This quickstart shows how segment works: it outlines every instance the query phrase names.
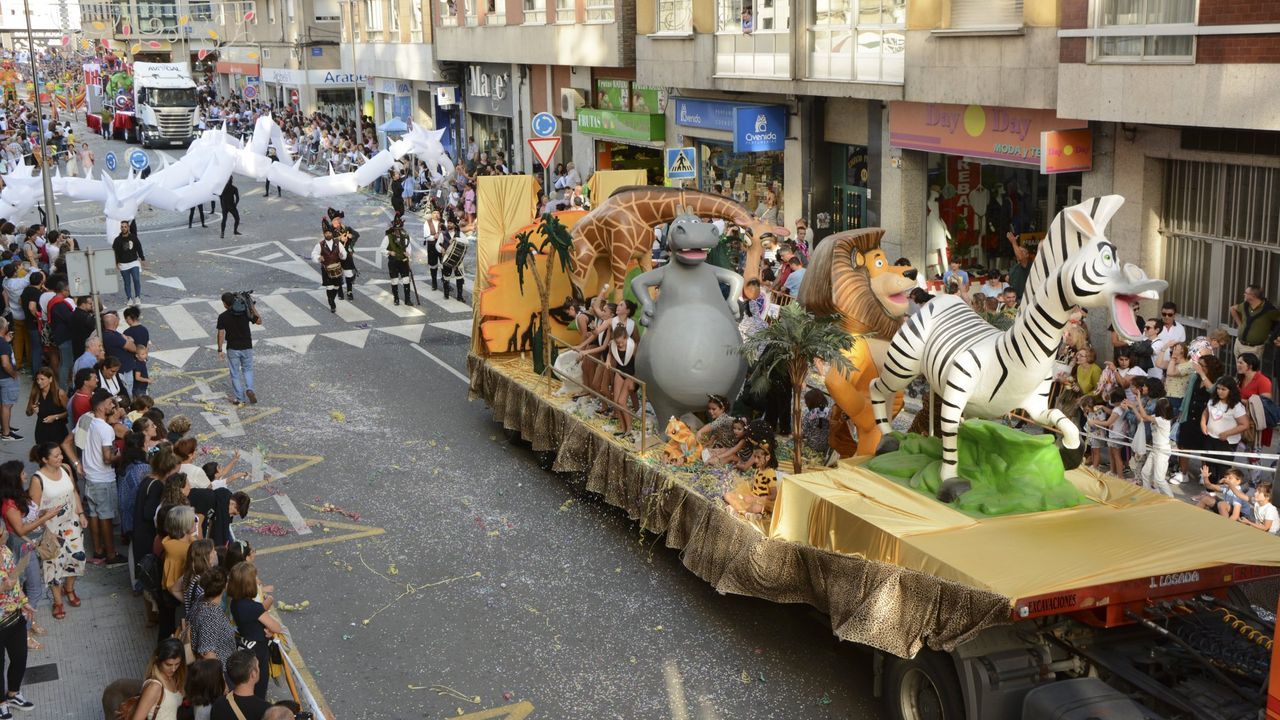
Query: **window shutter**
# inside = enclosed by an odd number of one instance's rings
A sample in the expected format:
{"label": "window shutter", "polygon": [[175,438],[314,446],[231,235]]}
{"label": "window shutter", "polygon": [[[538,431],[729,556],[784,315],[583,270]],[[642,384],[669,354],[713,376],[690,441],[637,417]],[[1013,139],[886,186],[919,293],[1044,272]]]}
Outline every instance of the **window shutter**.
{"label": "window shutter", "polygon": [[951,0],[951,15],[950,28],[956,29],[969,28],[1021,28],[1023,24],[1023,0]]}

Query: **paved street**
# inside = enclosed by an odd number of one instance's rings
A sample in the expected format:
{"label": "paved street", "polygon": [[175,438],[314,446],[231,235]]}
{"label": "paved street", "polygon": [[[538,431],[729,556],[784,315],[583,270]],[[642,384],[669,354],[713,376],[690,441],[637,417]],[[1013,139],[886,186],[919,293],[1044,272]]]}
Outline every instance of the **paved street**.
{"label": "paved street", "polygon": [[[835,643],[825,625],[806,609],[719,595],[680,565],[679,558],[614,510],[538,467],[528,449],[508,442],[481,402],[468,402],[464,378],[471,308],[421,286],[421,307],[392,306],[373,252],[391,214],[385,203],[366,194],[333,199],[364,237],[357,252],[361,274],[354,303],[339,302],[339,314],[330,315],[308,256],[317,236],[324,202],[263,196],[261,187],[239,178],[243,236],[219,239],[217,228],[187,230],[184,216],[146,211],[137,220],[150,263],[144,281],[144,322],[152,331],[154,390],[166,411],[188,414],[208,453],[224,459],[235,449],[254,457],[253,513],[239,534],[259,548],[261,573],[280,601],[305,608],[282,614],[336,718],[445,718],[509,706],[511,718],[875,718],[869,655]],[[254,289],[265,324],[255,330],[258,404],[235,411],[225,400],[229,387],[214,347],[214,323],[222,291]],[[91,246],[105,247],[96,206],[81,202],[60,209],[63,220]],[[410,232],[420,233],[420,221],[409,219]]]}

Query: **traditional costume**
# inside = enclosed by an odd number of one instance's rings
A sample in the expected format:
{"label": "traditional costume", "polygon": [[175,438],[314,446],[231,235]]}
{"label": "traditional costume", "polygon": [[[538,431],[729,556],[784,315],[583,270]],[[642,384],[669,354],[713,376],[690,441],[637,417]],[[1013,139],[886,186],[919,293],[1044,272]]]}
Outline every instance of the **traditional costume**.
{"label": "traditional costume", "polygon": [[397,214],[385,234],[378,251],[386,255],[388,270],[391,281],[391,291],[395,306],[400,304],[399,284],[403,284],[405,305],[415,305],[411,285],[413,279],[410,267],[410,238],[404,227],[402,218]]}
{"label": "traditional costume", "polygon": [[423,235],[423,242],[427,250],[427,262],[430,273],[432,289],[439,290],[438,283],[438,275],[441,257],[441,253],[437,247],[437,242],[443,230],[443,223],[433,215],[428,217],[424,222]]}
{"label": "traditional costume", "polygon": [[333,228],[325,222],[324,227],[325,236],[314,248],[311,255],[312,260],[320,266],[322,285],[325,289],[331,313],[336,311],[336,299],[341,292],[344,275],[343,261],[347,259],[348,255],[345,246],[334,236]]}
{"label": "traditional costume", "polygon": [[328,208],[326,221],[331,228],[335,238],[343,244],[345,252],[344,258],[341,264],[346,287],[346,298],[349,302],[354,300],[353,285],[357,273],[354,258],[354,247],[360,236],[358,231],[345,225],[345,213],[333,208]]}
{"label": "traditional costume", "polygon": [[442,259],[441,278],[443,282],[443,292],[446,299],[450,296],[450,281],[456,282],[457,299],[463,302],[463,262],[469,242],[460,231],[455,231],[452,236],[448,231],[440,233],[436,245]]}

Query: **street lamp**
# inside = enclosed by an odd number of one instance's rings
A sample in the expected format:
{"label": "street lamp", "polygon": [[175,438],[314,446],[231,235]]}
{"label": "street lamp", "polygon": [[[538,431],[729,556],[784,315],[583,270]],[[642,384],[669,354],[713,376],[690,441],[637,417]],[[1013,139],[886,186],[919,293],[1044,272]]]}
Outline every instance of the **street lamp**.
{"label": "street lamp", "polygon": [[355,123],[357,143],[363,145],[362,122],[362,109],[359,96],[358,75],[356,68],[357,61],[355,43],[356,0],[342,0],[342,5],[348,8],[348,26],[352,55],[352,66],[351,71],[353,98],[355,105]]}
{"label": "street lamp", "polygon": [[41,161],[46,164],[41,169],[42,182],[45,204],[48,210],[45,224],[57,229],[58,223],[56,210],[46,154],[44,115],[40,95],[41,84],[39,79],[35,48],[31,23],[31,15],[29,7],[29,0],[23,0],[29,53],[29,59],[33,82],[37,120],[37,140],[39,144]]}

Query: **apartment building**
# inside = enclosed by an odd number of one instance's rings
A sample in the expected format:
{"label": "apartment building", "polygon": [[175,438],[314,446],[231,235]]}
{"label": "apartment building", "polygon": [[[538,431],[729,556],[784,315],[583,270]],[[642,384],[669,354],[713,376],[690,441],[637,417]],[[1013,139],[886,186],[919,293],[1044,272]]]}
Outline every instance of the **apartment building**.
{"label": "apartment building", "polygon": [[[365,114],[380,126],[394,118],[402,122],[449,128],[448,118],[453,92],[436,92],[445,82],[434,59],[430,18],[431,0],[357,0],[351,3],[354,13],[348,19],[354,18],[354,43],[342,50],[351,53],[358,72],[364,76],[363,90]],[[344,42],[353,37],[349,26],[344,34]],[[455,139],[450,132],[448,137],[450,149]]]}
{"label": "apartment building", "polygon": [[526,142],[532,115],[548,111],[559,118],[561,143],[556,161],[576,163],[585,179],[587,169],[618,167],[645,167],[654,170],[654,181],[660,180],[660,156],[666,138],[662,133],[665,92],[635,85],[636,4],[631,0],[437,0],[432,4],[435,55],[447,76],[457,80],[458,102],[449,120],[466,138],[473,138],[479,152],[504,153],[513,170],[535,170]]}

